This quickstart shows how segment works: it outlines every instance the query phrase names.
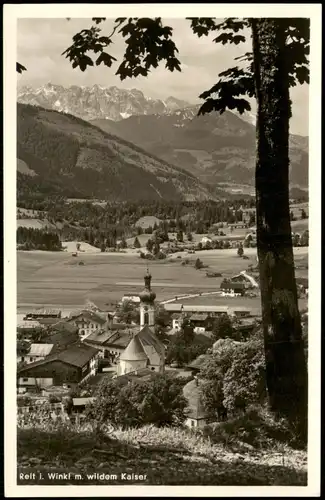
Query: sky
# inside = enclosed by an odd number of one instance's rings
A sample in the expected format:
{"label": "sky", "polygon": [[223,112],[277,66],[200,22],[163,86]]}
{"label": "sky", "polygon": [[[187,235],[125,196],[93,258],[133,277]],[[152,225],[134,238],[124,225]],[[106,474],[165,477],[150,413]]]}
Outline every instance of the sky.
{"label": "sky", "polygon": [[[36,19],[18,19],[17,30],[17,60],[27,68],[26,72],[18,76],[18,85],[28,85],[38,87],[50,82],[68,87],[72,85],[89,86],[96,84],[104,86],[116,86],[120,88],[138,88],[148,97],[166,99],[169,95],[193,103],[204,102],[197,97],[218,81],[218,73],[234,65],[234,58],[251,50],[251,41],[248,35],[246,42],[237,46],[216,44],[212,41],[215,35],[199,38],[193,34],[188,19],[163,19],[163,24],[173,27],[173,38],[179,51],[178,57],[181,62],[182,71],[172,73],[166,70],[163,64],[151,72],[148,77],[139,77],[122,81],[114,74],[119,64],[115,63],[110,69],[104,66],[90,67],[84,72],[78,69],[72,69],[70,62],[61,53],[71,45],[73,35],[82,29],[88,28],[94,23],[89,19]],[[308,135],[308,84],[291,89],[292,109],[292,118],[290,124],[290,133]],[[119,35],[114,37],[114,42],[109,48],[108,52],[121,62],[125,46],[123,38]],[[109,19],[101,24],[104,34],[111,34],[114,20]],[[252,111],[255,112],[255,102],[252,102]]]}

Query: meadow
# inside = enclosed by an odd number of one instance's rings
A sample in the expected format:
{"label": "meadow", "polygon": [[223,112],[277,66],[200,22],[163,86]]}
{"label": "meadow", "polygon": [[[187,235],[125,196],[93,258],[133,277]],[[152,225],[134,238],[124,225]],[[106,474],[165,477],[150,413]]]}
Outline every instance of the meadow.
{"label": "meadow", "polygon": [[[22,311],[29,308],[43,305],[67,308],[83,306],[88,299],[94,302],[103,309],[121,299],[124,294],[139,293],[143,287],[143,278],[148,263],[152,277],[152,285],[157,295],[157,300],[162,301],[186,294],[196,294],[217,291],[223,278],[229,277],[247,268],[251,264],[256,265],[256,249],[245,249],[245,254],[249,257],[246,261],[238,257],[236,249],[214,250],[196,252],[195,256],[184,253],[174,254],[169,259],[149,262],[140,258],[136,253],[121,254],[117,253],[83,254],[73,258],[69,252],[17,251],[17,299],[18,309]],[[307,275],[308,248],[296,248],[295,252],[296,264],[306,268],[297,270],[297,275]],[[222,273],[222,278],[207,278],[206,269],[196,270],[193,264],[198,256],[209,269]],[[232,299],[216,296],[201,298],[217,305],[226,305]],[[254,307],[253,303],[258,305],[259,299],[239,298],[241,305]],[[185,258],[190,260],[189,264],[181,265]],[[84,264],[79,266],[81,260]]]}

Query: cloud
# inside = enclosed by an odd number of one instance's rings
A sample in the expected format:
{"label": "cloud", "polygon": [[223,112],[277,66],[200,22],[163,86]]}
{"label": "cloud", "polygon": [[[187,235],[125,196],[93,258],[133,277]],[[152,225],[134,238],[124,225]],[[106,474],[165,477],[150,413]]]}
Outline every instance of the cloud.
{"label": "cloud", "polygon": [[[29,84],[35,86],[39,86],[49,82],[60,84],[64,86],[77,85],[91,86],[96,83],[105,86],[117,86],[123,88],[138,88],[150,97],[163,99],[171,95],[194,103],[199,101],[198,96],[204,91],[210,88],[218,79],[218,74],[234,64],[234,58],[252,49],[249,35],[245,43],[238,46],[230,45],[224,46],[213,42],[214,34],[199,38],[193,34],[188,19],[163,19],[163,23],[169,25],[173,28],[173,38],[179,50],[178,56],[182,64],[182,72],[168,72],[163,65],[152,71],[147,78],[141,77],[121,82],[115,74],[117,65],[109,69],[105,67],[97,67],[89,68],[84,72],[72,68],[68,60],[64,58],[61,54],[72,42],[73,35],[82,29],[90,27],[92,23],[90,19],[49,19],[19,19],[17,29],[17,56],[20,63],[27,67],[28,71],[19,76],[19,85]],[[308,86],[293,88],[291,94],[293,102],[293,117],[291,121],[291,129],[292,133],[308,134]],[[119,35],[114,39],[114,43],[110,47],[110,53],[120,61],[123,56],[125,45],[123,38]],[[114,24],[111,18],[101,25],[105,33],[111,33]]]}

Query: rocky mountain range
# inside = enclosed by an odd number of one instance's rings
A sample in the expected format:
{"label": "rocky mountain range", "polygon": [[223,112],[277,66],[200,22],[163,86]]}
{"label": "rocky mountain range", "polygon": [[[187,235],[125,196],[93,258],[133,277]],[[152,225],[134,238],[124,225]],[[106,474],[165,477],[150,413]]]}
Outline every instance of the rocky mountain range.
{"label": "rocky mountain range", "polygon": [[76,198],[94,198],[114,201],[165,200],[201,200],[214,198],[213,192],[193,175],[160,159],[132,144],[120,138],[106,132],[88,122],[71,115],[34,106],[17,103],[17,163],[18,197],[59,195]]}
{"label": "rocky mountain range", "polygon": [[47,109],[51,109],[72,114],[85,120],[103,119],[118,120],[124,119],[134,115],[141,115],[160,114],[172,112],[176,109],[183,108],[190,105],[188,102],[177,99],[173,97],[168,97],[165,101],[146,97],[140,90],[134,89],[126,90],[118,88],[114,86],[106,88],[96,84],[91,87],[86,87],[72,86],[68,88],[58,85],[48,84],[35,89],[29,86],[21,87],[18,91],[18,102],[26,104],[37,105]]}
{"label": "rocky mountain range", "polygon": [[[128,141],[175,166],[180,167],[196,177],[203,182],[232,191],[232,186],[249,186],[254,186],[255,147],[255,117],[253,113],[238,115],[232,112],[226,112],[221,115],[214,113],[203,116],[197,116],[199,107],[182,100],[170,97],[164,101],[147,97],[140,91],[136,89],[127,90],[114,87],[105,88],[98,85],[87,87],[72,86],[67,88],[58,85],[48,84],[38,88],[23,87],[18,90],[18,102],[30,104],[71,114],[90,122],[107,132]],[[290,139],[290,187],[308,188],[308,138],[292,135]]]}

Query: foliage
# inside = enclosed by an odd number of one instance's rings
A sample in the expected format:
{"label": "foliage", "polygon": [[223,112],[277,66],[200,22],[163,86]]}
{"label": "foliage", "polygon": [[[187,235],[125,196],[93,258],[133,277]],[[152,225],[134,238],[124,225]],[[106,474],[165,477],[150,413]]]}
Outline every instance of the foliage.
{"label": "foliage", "polygon": [[121,302],[121,303],[118,307],[116,312],[119,320],[122,323],[130,324],[134,323],[139,324],[140,322],[140,314],[138,306],[131,301],[129,300],[125,300]]}
{"label": "foliage", "polygon": [[34,249],[43,250],[58,251],[62,250],[61,242],[58,234],[44,230],[37,229],[18,226],[17,231],[17,245],[19,245],[19,248],[23,250],[36,250]]}
{"label": "foliage", "polygon": [[232,321],[228,314],[222,314],[214,320],[213,327],[212,331],[214,339],[217,340],[223,338],[233,338],[234,332],[233,322]]}
{"label": "foliage", "polygon": [[230,339],[223,339],[219,340],[217,346],[214,346],[213,353],[201,370],[201,376],[204,381],[203,386],[203,398],[204,404],[209,414],[220,419],[224,408],[228,416],[236,414],[239,412],[245,412],[250,405],[264,402],[266,397],[264,348],[262,340],[256,335],[248,341],[236,344]]}
{"label": "foliage", "polygon": [[182,381],[173,377],[168,374],[153,374],[151,380],[144,382],[133,381],[129,383],[123,384],[117,380],[103,380],[95,394],[95,401],[87,408],[86,413],[87,417],[99,422],[109,422],[116,426],[129,427],[138,427],[142,425],[151,423],[158,426],[169,425],[178,425],[184,421],[184,413],[187,403],[182,394]]}
{"label": "foliage", "polygon": [[188,364],[200,355],[205,353],[207,349],[211,344],[208,339],[205,343],[199,342],[188,319],[185,318],[182,323],[180,330],[175,334],[172,337],[167,349],[166,358],[166,363],[170,364],[175,363],[179,366],[183,366]]}
{"label": "foliage", "polygon": [[242,244],[240,243],[238,247],[237,254],[239,257],[243,257],[244,253],[244,249]]}
{"label": "foliage", "polygon": [[203,268],[204,266],[202,261],[198,258],[197,258],[195,262],[195,266],[194,264],[195,269],[197,269],[198,270]]}

